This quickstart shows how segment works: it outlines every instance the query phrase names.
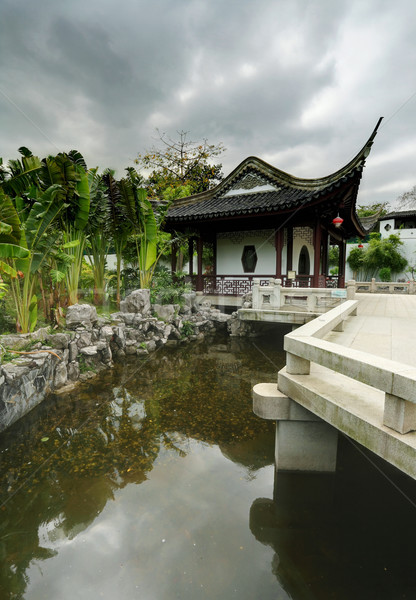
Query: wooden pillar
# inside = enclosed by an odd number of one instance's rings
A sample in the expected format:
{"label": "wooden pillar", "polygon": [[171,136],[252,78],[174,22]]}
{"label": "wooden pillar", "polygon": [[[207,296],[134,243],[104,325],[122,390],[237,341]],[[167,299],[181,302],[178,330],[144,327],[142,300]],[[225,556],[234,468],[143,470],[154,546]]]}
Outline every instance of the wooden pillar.
{"label": "wooden pillar", "polygon": [[322,249],[322,262],[321,273],[325,275],[325,276],[329,275],[328,268],[328,262],[329,240],[329,235],[328,231],[324,231],[322,237],[322,241],[321,245]]}
{"label": "wooden pillar", "polygon": [[213,273],[212,271],[213,276],[216,276],[217,272],[217,239],[216,234],[213,240]]}
{"label": "wooden pillar", "polygon": [[171,269],[172,273],[176,273],[177,267],[177,243],[175,242],[174,241],[172,245],[171,262]]}
{"label": "wooden pillar", "polygon": [[284,232],[283,228],[280,228],[275,231],[275,241],[276,261],[276,265],[275,272],[276,278],[281,278],[282,274],[282,259],[283,241],[283,236]]}
{"label": "wooden pillar", "polygon": [[322,235],[320,222],[319,218],[315,221],[314,236],[314,258],[313,281],[313,287],[315,288],[319,287],[319,280],[321,260],[321,243]]}
{"label": "wooden pillar", "polygon": [[342,240],[339,245],[339,268],[338,283],[338,287],[343,288],[345,287],[345,271],[346,249],[346,241]]}
{"label": "wooden pillar", "polygon": [[197,274],[196,291],[203,291],[203,279],[202,266],[203,246],[203,242],[201,237],[197,237]]}
{"label": "wooden pillar", "polygon": [[293,229],[292,227],[288,227],[287,232],[287,272],[293,269]]}
{"label": "wooden pillar", "polygon": [[193,257],[194,245],[194,241],[193,237],[190,237],[188,241],[188,245],[189,263],[189,274],[192,278],[193,272]]}

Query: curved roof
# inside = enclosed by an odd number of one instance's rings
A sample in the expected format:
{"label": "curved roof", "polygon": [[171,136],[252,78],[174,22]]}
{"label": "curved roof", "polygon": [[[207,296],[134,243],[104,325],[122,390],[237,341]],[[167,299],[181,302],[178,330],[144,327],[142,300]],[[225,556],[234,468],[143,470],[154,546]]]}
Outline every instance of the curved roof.
{"label": "curved roof", "polygon": [[296,177],[278,169],[256,157],[248,157],[239,165],[219,184],[214,188],[205,192],[177,200],[168,211],[167,222],[171,224],[182,222],[192,222],[237,216],[263,214],[261,215],[273,214],[294,209],[302,205],[307,205],[329,195],[346,184],[355,184],[356,188],[354,202],[365,161],[369,153],[382,118],[380,118],[370,137],[354,158],[346,165],[334,173],[318,179],[305,179]]}

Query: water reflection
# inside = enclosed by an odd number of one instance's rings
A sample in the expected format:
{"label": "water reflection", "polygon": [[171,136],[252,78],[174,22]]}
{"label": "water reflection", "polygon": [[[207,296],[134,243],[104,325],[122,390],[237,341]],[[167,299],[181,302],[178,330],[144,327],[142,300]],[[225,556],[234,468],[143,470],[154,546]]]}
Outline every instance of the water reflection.
{"label": "water reflection", "polygon": [[[55,398],[29,415],[24,421],[8,430],[0,439],[1,464],[0,487],[2,500],[0,534],[1,565],[0,586],[2,597],[18,598],[31,591],[39,576],[35,564],[44,572],[47,565],[79,545],[82,533],[88,530],[89,551],[97,556],[97,549],[112,548],[116,553],[121,541],[107,517],[102,521],[97,517],[119,501],[120,491],[132,484],[142,484],[150,479],[156,464],[164,476],[163,490],[168,500],[175,489],[175,480],[167,489],[169,469],[177,470],[176,463],[192,455],[188,468],[194,471],[205,448],[218,447],[226,459],[245,469],[248,481],[259,468],[273,462],[273,431],[271,425],[254,417],[251,411],[250,391],[252,384],[267,378],[272,381],[276,375],[274,370],[256,373],[257,351],[238,342],[230,343],[190,345],[180,352],[165,349],[138,365],[116,369],[75,394]],[[158,523],[172,520],[172,510],[158,511]],[[213,472],[209,473],[211,483],[221,480],[222,474]],[[157,502],[159,507],[165,503],[152,492],[150,503]],[[148,507],[154,523],[155,505]],[[200,471],[206,470],[206,455]],[[218,469],[224,470],[222,457]],[[165,525],[170,532],[172,523]]]}
{"label": "water reflection", "polygon": [[250,508],[250,529],[257,540],[273,549],[275,553],[271,563],[272,572],[291,598],[306,600],[318,598],[345,600],[356,598],[372,600],[412,599],[416,597],[416,579],[412,547],[405,530],[414,532],[416,521],[415,482],[370,453],[366,453],[371,462],[364,459],[360,449],[342,436],[339,442],[339,463],[336,475],[297,474],[280,472],[276,473],[273,499],[257,498]]}
{"label": "water reflection", "polygon": [[120,366],[72,394],[52,399],[0,436],[0,558],[0,598],[34,600],[49,598],[88,600],[92,598],[144,598],[148,600],[194,600],[198,598],[284,600],[335,599],[392,600],[416,598],[416,584],[413,566],[413,536],[416,522],[415,483],[384,464],[378,465],[407,496],[408,500],[344,439],[340,439],[338,472],[334,477],[282,474],[276,477],[273,499],[274,459],[274,426],[254,416],[251,409],[251,387],[259,382],[276,380],[276,372],[284,359],[273,338],[251,341],[219,339],[175,349],[162,349],[143,362]]}

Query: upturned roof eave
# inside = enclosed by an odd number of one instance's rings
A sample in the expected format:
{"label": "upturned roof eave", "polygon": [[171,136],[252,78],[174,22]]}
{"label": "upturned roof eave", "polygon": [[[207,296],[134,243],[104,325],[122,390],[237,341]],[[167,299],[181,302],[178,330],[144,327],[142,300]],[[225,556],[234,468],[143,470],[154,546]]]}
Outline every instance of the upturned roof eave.
{"label": "upturned roof eave", "polygon": [[222,194],[228,190],[231,186],[233,181],[248,168],[254,168],[261,173],[272,182],[285,185],[291,187],[313,191],[320,191],[336,183],[357,169],[362,170],[366,159],[370,153],[373,142],[380,124],[383,117],[380,117],[372,133],[362,148],[347,165],[327,176],[316,179],[308,179],[296,177],[277,168],[257,157],[251,156],[242,161],[225,179],[212,189],[175,201],[172,208],[191,205],[195,204]]}

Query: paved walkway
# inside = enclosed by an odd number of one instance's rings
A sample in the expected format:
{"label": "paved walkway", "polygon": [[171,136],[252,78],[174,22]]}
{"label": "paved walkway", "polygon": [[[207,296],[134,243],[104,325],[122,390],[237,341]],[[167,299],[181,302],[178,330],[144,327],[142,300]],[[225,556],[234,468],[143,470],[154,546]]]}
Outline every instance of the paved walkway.
{"label": "paved walkway", "polygon": [[344,332],[332,332],[324,339],[349,347],[403,363],[416,366],[416,295],[362,294],[356,294],[355,298],[359,301],[357,316],[348,318],[345,322]]}

